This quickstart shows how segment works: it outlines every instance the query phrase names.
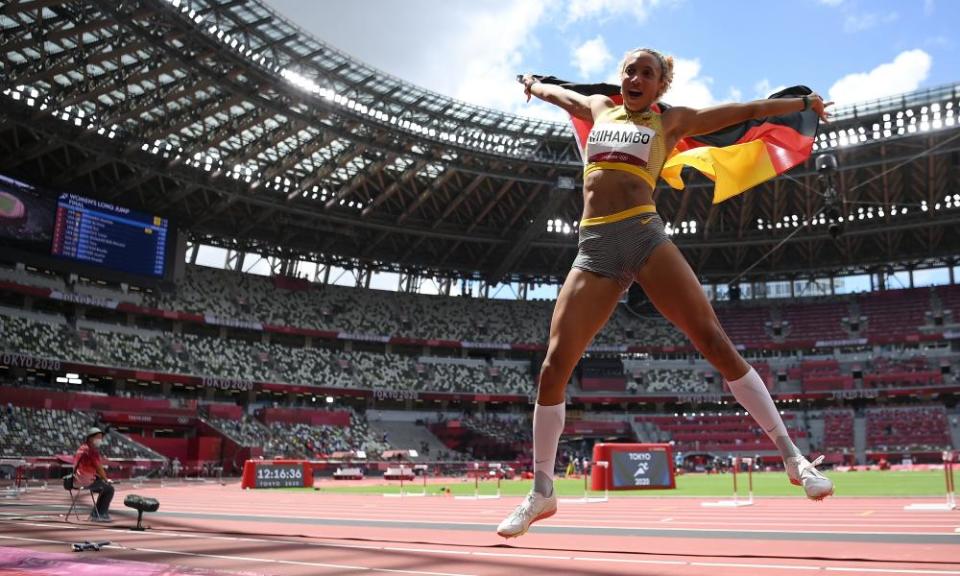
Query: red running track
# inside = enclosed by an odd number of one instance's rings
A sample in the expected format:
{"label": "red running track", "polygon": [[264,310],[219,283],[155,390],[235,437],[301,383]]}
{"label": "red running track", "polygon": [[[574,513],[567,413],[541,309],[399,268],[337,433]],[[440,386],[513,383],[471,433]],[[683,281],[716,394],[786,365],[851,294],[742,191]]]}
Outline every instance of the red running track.
{"label": "red running track", "polygon": [[[73,554],[70,558],[93,564],[109,559],[152,563],[166,576],[205,570],[284,575],[345,574],[477,575],[640,574],[644,575],[743,574],[766,576],[807,573],[960,575],[960,512],[904,511],[903,505],[917,500],[832,498],[819,504],[798,498],[761,498],[754,506],[732,509],[702,508],[700,498],[617,498],[605,503],[562,503],[557,516],[537,524],[526,536],[506,542],[494,534],[495,525],[518,503],[518,499],[464,500],[442,497],[387,498],[377,495],[352,495],[300,492],[242,491],[234,485],[199,484],[118,490],[112,526],[65,523],[61,517],[69,501],[60,490],[32,491],[19,500],[0,503],[0,547],[64,554],[70,541],[109,540],[114,544],[98,553]],[[160,512],[148,516],[149,532],[139,533],[127,530],[135,518],[121,504],[126,492],[159,498]],[[30,571],[0,560],[0,576],[8,568],[32,575],[61,573]],[[104,568],[97,576],[109,576]]]}

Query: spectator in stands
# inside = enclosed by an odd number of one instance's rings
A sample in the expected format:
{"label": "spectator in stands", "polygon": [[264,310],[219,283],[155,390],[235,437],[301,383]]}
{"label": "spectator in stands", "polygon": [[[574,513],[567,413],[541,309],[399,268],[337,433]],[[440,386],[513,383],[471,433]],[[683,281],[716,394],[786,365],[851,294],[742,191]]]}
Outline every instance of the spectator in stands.
{"label": "spectator in stands", "polygon": [[92,492],[99,494],[94,511],[92,511],[89,520],[96,522],[111,522],[112,519],[109,514],[109,509],[114,493],[112,481],[108,479],[102,464],[99,448],[103,441],[104,435],[103,430],[95,427],[88,430],[84,443],[77,450],[74,461],[74,486],[88,489]]}

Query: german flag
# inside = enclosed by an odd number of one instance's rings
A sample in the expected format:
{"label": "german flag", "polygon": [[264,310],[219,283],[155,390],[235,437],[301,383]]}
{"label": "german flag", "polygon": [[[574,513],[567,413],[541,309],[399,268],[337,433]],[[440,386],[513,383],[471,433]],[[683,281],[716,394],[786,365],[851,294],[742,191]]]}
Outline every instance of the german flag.
{"label": "german flag", "polygon": [[[789,114],[744,122],[712,133],[683,139],[669,155],[660,175],[672,188],[683,189],[685,185],[681,174],[684,167],[696,169],[715,182],[713,204],[719,203],[786,172],[809,157],[819,123],[819,117],[813,109]],[[574,84],[552,77],[537,77],[541,82],[558,85],[585,95],[604,95],[622,105],[621,87],[610,84]],[[591,127],[591,122],[571,117],[578,145],[582,155]],[[805,86],[798,85],[777,92],[768,98],[795,98],[811,94],[812,90]],[[670,108],[668,104],[661,102],[651,108],[660,113]]]}

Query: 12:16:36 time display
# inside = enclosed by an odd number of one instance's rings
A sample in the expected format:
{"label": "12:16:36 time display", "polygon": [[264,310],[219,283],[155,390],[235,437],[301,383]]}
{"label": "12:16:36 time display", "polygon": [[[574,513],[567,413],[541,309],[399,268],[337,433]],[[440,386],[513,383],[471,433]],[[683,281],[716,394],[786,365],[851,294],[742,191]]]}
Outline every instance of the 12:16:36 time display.
{"label": "12:16:36 time display", "polygon": [[259,468],[257,471],[257,480],[285,480],[289,479],[296,480],[303,480],[303,471],[298,468]]}

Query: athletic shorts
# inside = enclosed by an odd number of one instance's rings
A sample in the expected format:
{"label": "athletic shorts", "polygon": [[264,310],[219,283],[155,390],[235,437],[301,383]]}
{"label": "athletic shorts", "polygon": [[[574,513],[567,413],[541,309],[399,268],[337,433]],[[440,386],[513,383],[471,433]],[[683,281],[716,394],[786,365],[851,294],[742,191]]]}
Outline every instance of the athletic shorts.
{"label": "athletic shorts", "polygon": [[664,224],[653,205],[641,205],[612,215],[582,220],[579,229],[578,253],[572,267],[617,280],[623,290],[627,290],[655,248],[669,239],[665,232]]}

